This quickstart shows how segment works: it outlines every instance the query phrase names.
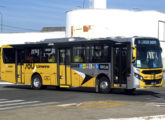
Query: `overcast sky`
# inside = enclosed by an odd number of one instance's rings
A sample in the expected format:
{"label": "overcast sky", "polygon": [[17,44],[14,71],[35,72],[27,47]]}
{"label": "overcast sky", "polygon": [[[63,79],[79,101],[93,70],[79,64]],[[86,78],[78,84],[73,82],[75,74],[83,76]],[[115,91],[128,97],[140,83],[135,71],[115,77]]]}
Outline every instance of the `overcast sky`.
{"label": "overcast sky", "polygon": [[[66,11],[82,8],[83,6],[83,2],[84,0],[0,0],[0,14],[1,20],[3,15],[3,32],[27,32],[39,31],[44,27],[54,27],[65,26],[66,22],[65,18],[66,14]],[[142,10],[155,10],[163,12],[165,12],[165,0],[107,0],[107,7],[111,9],[117,9]],[[89,0],[85,0],[85,9],[89,7]]]}

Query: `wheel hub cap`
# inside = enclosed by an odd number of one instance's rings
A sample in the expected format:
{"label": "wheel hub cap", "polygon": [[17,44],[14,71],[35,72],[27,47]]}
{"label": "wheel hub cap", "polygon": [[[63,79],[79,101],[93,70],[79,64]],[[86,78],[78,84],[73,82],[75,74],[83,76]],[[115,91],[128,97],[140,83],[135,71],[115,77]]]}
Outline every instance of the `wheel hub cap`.
{"label": "wheel hub cap", "polygon": [[106,89],[108,86],[108,82],[104,81],[102,83],[101,81],[100,88],[102,89]]}
{"label": "wheel hub cap", "polygon": [[35,87],[39,87],[40,86],[40,82],[39,79],[35,78],[34,81],[34,85]]}

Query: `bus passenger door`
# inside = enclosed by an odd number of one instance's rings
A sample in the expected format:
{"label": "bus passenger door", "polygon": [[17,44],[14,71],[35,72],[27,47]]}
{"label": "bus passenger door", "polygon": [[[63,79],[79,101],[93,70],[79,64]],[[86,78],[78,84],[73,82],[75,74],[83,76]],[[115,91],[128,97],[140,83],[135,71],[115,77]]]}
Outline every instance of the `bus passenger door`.
{"label": "bus passenger door", "polygon": [[16,78],[17,80],[16,79],[17,83],[25,83],[24,78],[24,74],[25,76],[24,71],[24,63],[25,55],[25,51],[21,49],[22,50],[17,50],[16,55],[16,72],[17,72],[16,76],[17,74]]}
{"label": "bus passenger door", "polygon": [[66,49],[59,49],[59,63],[58,67],[59,71],[59,76],[58,74],[59,78],[59,83],[61,86],[64,85],[70,85],[71,83],[71,71],[70,66],[71,62],[70,64],[71,60],[71,56],[70,49],[68,48],[64,48]]}
{"label": "bus passenger door", "polygon": [[117,45],[113,48],[113,55],[112,53],[113,59],[113,72],[114,70],[113,75],[113,83],[117,85],[117,87],[119,87],[126,88],[127,86],[127,78],[130,72],[130,63],[129,65],[130,58],[129,49],[129,45],[122,44],[120,45],[121,44]]}
{"label": "bus passenger door", "polygon": [[16,76],[15,71],[15,49],[13,48],[7,47],[2,49],[1,68],[1,79],[8,82],[15,83],[16,83],[15,74]]}

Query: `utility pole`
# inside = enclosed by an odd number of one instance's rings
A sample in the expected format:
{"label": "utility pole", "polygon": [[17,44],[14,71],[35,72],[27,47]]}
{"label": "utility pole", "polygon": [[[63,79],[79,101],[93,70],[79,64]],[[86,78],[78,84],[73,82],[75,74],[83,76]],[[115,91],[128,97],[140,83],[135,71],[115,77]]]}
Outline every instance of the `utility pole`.
{"label": "utility pole", "polygon": [[85,6],[85,0],[83,0],[83,9]]}
{"label": "utility pole", "polygon": [[3,16],[2,12],[0,12],[1,18],[1,25],[0,23],[1,29],[1,34],[3,31]]}
{"label": "utility pole", "polygon": [[[1,18],[1,24],[0,22],[1,30],[1,34],[3,31],[3,16],[2,12],[0,12]],[[0,6],[1,8],[5,8],[5,6]]]}

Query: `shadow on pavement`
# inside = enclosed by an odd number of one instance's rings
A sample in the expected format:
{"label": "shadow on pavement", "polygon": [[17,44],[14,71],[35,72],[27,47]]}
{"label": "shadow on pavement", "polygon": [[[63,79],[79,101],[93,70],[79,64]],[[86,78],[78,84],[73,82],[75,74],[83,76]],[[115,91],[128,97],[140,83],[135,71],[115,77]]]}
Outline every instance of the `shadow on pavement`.
{"label": "shadow on pavement", "polygon": [[[145,89],[141,90],[139,89],[132,93],[129,93],[127,92],[123,89],[112,89],[112,91],[108,94],[118,95],[122,95],[137,96],[150,95],[157,98],[161,98],[157,95],[161,94],[159,93],[149,89]],[[39,90],[36,91],[51,91],[66,92],[73,92],[88,93],[92,93],[99,94],[97,93],[96,93],[94,88],[61,88],[53,86],[46,87],[46,85],[43,89]],[[8,86],[4,86],[4,88],[11,88],[20,89],[29,90],[33,90],[30,85],[6,85]]]}

